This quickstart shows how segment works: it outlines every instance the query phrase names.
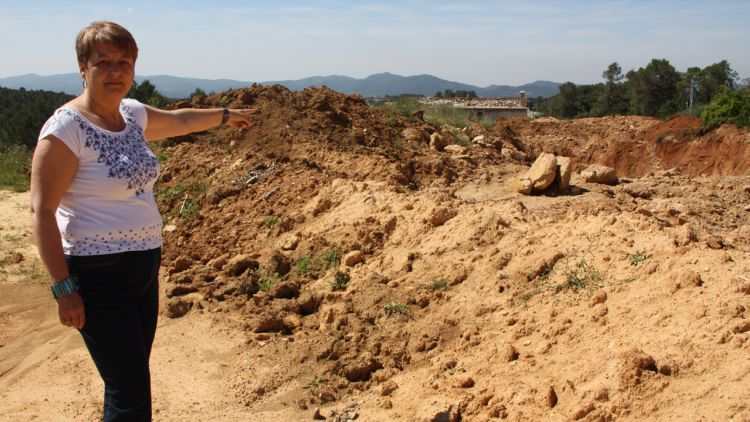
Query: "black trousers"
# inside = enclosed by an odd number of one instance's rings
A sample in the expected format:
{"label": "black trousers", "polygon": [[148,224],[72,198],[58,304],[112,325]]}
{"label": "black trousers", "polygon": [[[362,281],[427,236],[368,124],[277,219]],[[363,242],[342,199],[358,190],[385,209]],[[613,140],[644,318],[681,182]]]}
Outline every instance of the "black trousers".
{"label": "black trousers", "polygon": [[103,421],[107,422],[134,421],[151,421],[151,397],[149,359],[156,328],[158,315],[158,274],[161,258],[161,249],[92,256],[66,256],[70,273],[77,274],[85,310],[85,324],[80,332],[105,385]]}

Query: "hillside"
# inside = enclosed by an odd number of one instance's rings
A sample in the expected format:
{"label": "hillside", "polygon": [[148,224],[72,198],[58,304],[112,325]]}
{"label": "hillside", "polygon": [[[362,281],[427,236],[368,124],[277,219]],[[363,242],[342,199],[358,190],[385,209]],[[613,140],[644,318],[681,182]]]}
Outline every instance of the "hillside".
{"label": "hillside", "polygon": [[[262,86],[280,84],[292,90],[299,90],[309,87],[319,87],[326,86],[334,90],[349,94],[357,94],[367,97],[382,97],[388,95],[413,94],[428,96],[447,89],[474,91],[481,97],[506,97],[517,96],[520,90],[525,90],[528,97],[547,97],[557,94],[559,83],[539,81],[518,86],[496,85],[481,87],[445,80],[429,75],[403,76],[380,72],[362,79],[334,75],[328,76],[318,76],[295,80],[259,82]],[[162,75],[136,76],[136,81],[140,83],[147,79],[156,86],[160,92],[170,98],[185,98],[199,88],[207,92],[217,92],[250,86],[251,82],[224,79],[213,80]],[[80,76],[76,73],[45,76],[32,74],[0,78],[0,86],[11,88],[41,89],[77,95],[81,92]]]}
{"label": "hillside", "polygon": [[[221,104],[257,107],[256,124],[247,131],[223,128],[167,142],[157,152],[164,161],[156,196],[165,219],[163,320],[155,349],[156,410],[165,420],[327,420],[331,421],[648,420],[750,420],[750,363],[747,358],[750,345],[750,163],[750,130],[726,126],[704,132],[697,119],[682,117],[667,121],[631,115],[560,122],[553,119],[500,121],[489,129],[475,123],[464,131],[386,115],[357,97],[315,87],[295,92],[279,86],[256,86],[210,97],[200,107]],[[23,319],[5,310],[9,331],[0,350],[0,362],[21,362],[0,377],[0,405],[9,419],[86,420],[96,416],[100,404],[87,398],[97,391],[90,379],[71,376],[71,368],[87,368],[80,351],[60,354],[58,365],[19,358]],[[511,184],[542,151],[572,157],[575,174],[572,191],[522,197]],[[611,186],[585,182],[576,174],[593,162],[617,167],[621,182]],[[32,389],[47,381],[84,391],[86,396],[45,402]],[[423,139],[436,131],[448,139],[485,138],[467,147],[452,145],[438,152]]]}

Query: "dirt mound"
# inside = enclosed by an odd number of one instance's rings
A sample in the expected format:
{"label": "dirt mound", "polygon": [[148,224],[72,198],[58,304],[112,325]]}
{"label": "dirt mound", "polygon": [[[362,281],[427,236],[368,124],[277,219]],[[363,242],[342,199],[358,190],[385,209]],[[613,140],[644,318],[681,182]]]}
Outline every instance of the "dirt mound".
{"label": "dirt mound", "polygon": [[[355,412],[367,420],[433,420],[438,417],[537,419],[549,416],[587,420],[687,414],[749,416],[742,394],[750,382],[742,357],[750,343],[744,325],[750,227],[748,183],[747,162],[722,160],[722,156],[747,156],[749,132],[726,126],[703,134],[695,119],[682,117],[666,121],[634,116],[568,121],[501,121],[491,130],[475,125],[465,130],[385,115],[356,96],[346,96],[325,88],[291,92],[281,87],[253,87],[207,98],[197,105],[252,106],[259,109],[256,126],[246,132],[224,129],[192,136],[161,151],[167,158],[156,197],[170,221],[166,229],[167,295],[177,312],[220,313],[247,335],[247,346],[232,363],[226,390],[250,411],[286,411],[311,417],[316,407],[335,419]],[[506,183],[542,151],[572,157],[577,169],[594,162],[615,166],[621,176],[642,177],[614,187],[583,185],[579,196],[519,197]],[[452,143],[444,152],[433,149],[425,141],[436,131]],[[725,396],[724,406],[699,391],[714,391]],[[689,178],[700,173],[725,175],[711,178]],[[731,377],[735,389],[717,387]],[[469,146],[465,142],[483,134],[482,142]],[[698,156],[711,164],[696,165]]]}
{"label": "dirt mound", "polygon": [[[750,178],[747,167],[749,131],[728,126],[702,131],[695,119],[682,117],[663,122],[652,118],[625,116],[575,120],[501,121],[489,129],[476,124],[462,129],[394,116],[368,106],[362,99],[318,87],[294,93],[282,87],[253,87],[195,99],[193,106],[251,106],[259,108],[255,126],[245,131],[223,128],[171,141],[156,151],[164,164],[155,194],[165,218],[165,315],[195,322],[197,333],[187,336],[178,329],[157,357],[179,352],[182,359],[165,358],[167,369],[197,359],[202,363],[193,370],[216,382],[200,394],[200,405],[181,407],[177,392],[158,394],[169,383],[155,386],[158,414],[209,420],[306,420],[323,418],[334,421],[537,420],[632,420],[695,419],[750,420],[748,349],[750,345]],[[542,152],[571,157],[576,171],[594,162],[615,167],[623,178],[615,187],[578,182],[574,194],[518,195],[511,182]],[[22,393],[3,393],[18,419],[39,414]],[[191,344],[202,336],[228,339],[221,347]],[[439,152],[427,142],[436,132],[449,144]],[[0,320],[17,326],[20,318],[0,307]],[[97,413],[99,403],[87,403],[73,418]],[[86,357],[82,348],[80,359],[64,357],[71,368]],[[67,391],[81,386],[76,378]]]}
{"label": "dirt mound", "polygon": [[640,177],[650,173],[675,168],[684,174],[693,176],[717,174],[726,175],[745,175],[750,171],[750,165],[744,157],[750,156],[750,132],[746,129],[738,129],[732,125],[725,125],[719,128],[702,129],[698,117],[678,116],[666,121],[640,116],[612,116],[601,118],[593,118],[562,121],[547,119],[532,122],[516,121],[499,125],[502,132],[511,132],[534,155],[545,152],[571,157],[578,171],[586,165],[594,162],[607,165],[616,169],[619,175],[629,177]]}

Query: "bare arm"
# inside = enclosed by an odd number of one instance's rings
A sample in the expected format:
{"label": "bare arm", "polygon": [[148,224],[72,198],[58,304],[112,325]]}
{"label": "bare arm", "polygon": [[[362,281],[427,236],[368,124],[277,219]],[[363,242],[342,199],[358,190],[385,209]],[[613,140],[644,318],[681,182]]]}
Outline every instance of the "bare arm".
{"label": "bare arm", "polygon": [[[51,135],[39,141],[32,162],[31,187],[31,200],[33,227],[38,250],[44,264],[54,283],[69,276],[68,268],[64,258],[60,233],[55,216],[56,210],[64,193],[72,181],[78,166],[77,157],[57,138]],[[75,292],[71,295],[57,300],[59,318],[63,324],[78,328],[82,328],[84,324],[83,306],[79,294]]]}
{"label": "bare arm", "polygon": [[[145,106],[148,118],[145,134],[148,140],[159,140],[170,137],[185,135],[194,132],[206,130],[221,124],[224,109],[183,109],[168,111],[149,106]],[[249,128],[253,123],[248,117],[255,112],[255,109],[230,109],[226,124],[239,128]]]}

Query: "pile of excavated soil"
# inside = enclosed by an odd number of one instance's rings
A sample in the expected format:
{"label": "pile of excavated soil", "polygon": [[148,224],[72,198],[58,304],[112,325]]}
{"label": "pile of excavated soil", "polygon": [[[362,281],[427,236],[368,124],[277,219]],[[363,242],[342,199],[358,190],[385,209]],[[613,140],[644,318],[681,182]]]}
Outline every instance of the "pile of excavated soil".
{"label": "pile of excavated soil", "polygon": [[[227,336],[243,338],[230,353],[203,359],[220,359],[222,368],[212,389],[228,415],[197,412],[214,420],[235,420],[238,413],[260,420],[467,421],[506,420],[750,420],[750,359],[750,178],[748,170],[750,131],[727,126],[705,131],[694,118],[681,117],[666,121],[632,115],[558,122],[553,119],[500,121],[490,130],[474,124],[465,130],[388,116],[354,96],[346,96],[324,88],[292,92],[281,87],[253,87],[194,100],[193,106],[257,107],[256,125],[245,131],[223,128],[172,141],[158,151],[164,162],[156,196],[165,217],[165,315],[179,321],[209,317],[222,323]],[[616,167],[622,180],[615,187],[577,182],[576,194],[519,195],[510,183],[542,152],[571,157],[576,172],[593,162]],[[484,135],[483,141],[436,151],[427,141],[436,132],[453,144]],[[162,415],[185,414],[163,402],[157,403]]]}

